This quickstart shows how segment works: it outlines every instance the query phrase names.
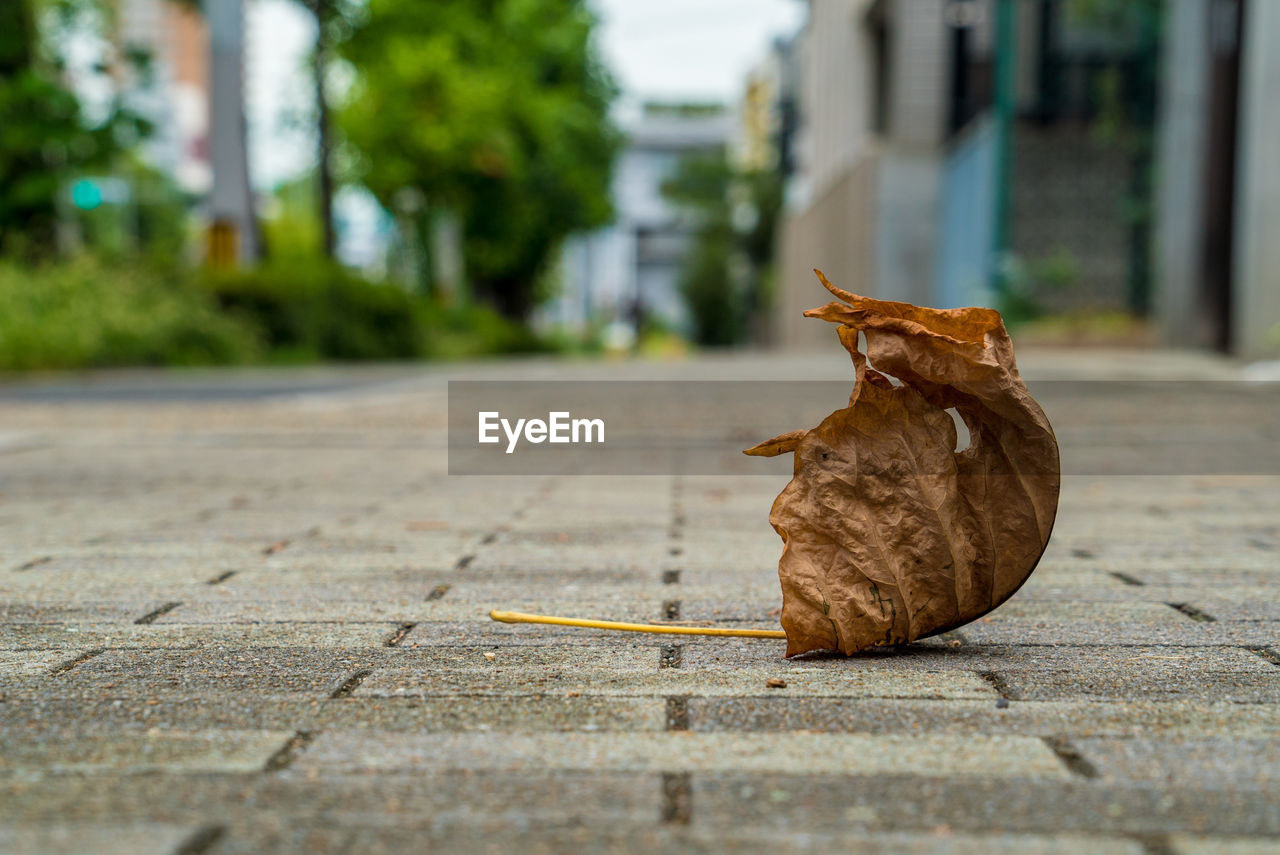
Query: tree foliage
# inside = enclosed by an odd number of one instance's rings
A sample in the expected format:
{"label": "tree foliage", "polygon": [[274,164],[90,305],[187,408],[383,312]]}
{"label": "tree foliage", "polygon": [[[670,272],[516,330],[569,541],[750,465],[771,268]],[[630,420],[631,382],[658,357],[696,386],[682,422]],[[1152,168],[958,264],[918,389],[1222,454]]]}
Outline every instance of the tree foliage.
{"label": "tree foliage", "polygon": [[118,151],[147,132],[146,124],[115,100],[96,123],[87,121],[78,98],[61,80],[62,64],[56,52],[46,49],[38,24],[42,14],[65,21],[95,12],[89,0],[3,0],[0,7],[0,122],[0,252],[17,251],[36,256],[47,255],[54,249],[58,215],[58,195],[67,180],[83,170],[104,164]]}
{"label": "tree foliage", "polygon": [[462,224],[466,270],[477,293],[511,316],[524,316],[532,306],[535,282],[566,234],[605,223],[610,216],[609,175],[619,141],[606,116],[616,88],[596,56],[591,42],[594,20],[582,0],[370,0],[340,50],[357,74],[339,122],[345,138],[355,150],[358,175],[383,204],[395,211],[406,189],[425,201],[428,210],[450,210]]}
{"label": "tree foliage", "polygon": [[694,337],[699,344],[714,346],[736,345],[753,338],[759,315],[768,302],[767,288],[773,259],[775,235],[781,210],[783,182],[776,170],[736,170],[722,149],[715,152],[691,154],[681,158],[672,177],[662,185],[663,194],[690,219],[695,236],[682,264],[679,285],[694,321]]}

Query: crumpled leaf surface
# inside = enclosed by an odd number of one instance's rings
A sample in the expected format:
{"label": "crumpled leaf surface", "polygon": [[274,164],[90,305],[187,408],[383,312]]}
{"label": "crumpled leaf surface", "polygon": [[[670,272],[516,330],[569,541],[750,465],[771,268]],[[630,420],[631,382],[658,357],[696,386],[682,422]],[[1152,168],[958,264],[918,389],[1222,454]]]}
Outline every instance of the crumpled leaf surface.
{"label": "crumpled leaf surface", "polygon": [[[869,647],[904,643],[954,628],[982,616],[1010,597],[1030,575],[1047,545],[1056,512],[1060,483],[1058,446],[1050,424],[1019,376],[1010,340],[998,311],[981,308],[938,310],[860,297],[831,286],[819,272],[822,283],[841,300],[804,314],[837,324],[839,339],[854,359],[855,381],[848,407],[834,412],[816,427],[780,435],[747,450],[747,454],[770,456],[794,452],[794,478],[773,503],[770,521],[785,543],[779,567],[783,596],[781,619],[787,638],[787,657],[821,648],[850,654]],[[970,433],[970,446],[956,452],[957,431],[947,408],[957,411]]]}

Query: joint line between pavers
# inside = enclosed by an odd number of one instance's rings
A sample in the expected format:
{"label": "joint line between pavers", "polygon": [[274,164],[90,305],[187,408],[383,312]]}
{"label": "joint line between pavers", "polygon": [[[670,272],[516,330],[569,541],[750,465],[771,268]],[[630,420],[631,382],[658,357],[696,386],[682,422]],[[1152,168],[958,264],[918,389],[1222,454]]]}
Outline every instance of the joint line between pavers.
{"label": "joint line between pavers", "polygon": [[173,855],[202,855],[210,850],[223,836],[225,832],[225,827],[218,825],[208,825],[200,828],[187,838],[173,851]]}
{"label": "joint line between pavers", "polygon": [[1174,850],[1167,835],[1161,834],[1136,834],[1131,837],[1142,849],[1144,855],[1173,855]]}
{"label": "joint line between pavers", "polygon": [[1274,665],[1280,666],[1280,652],[1273,648],[1263,646],[1247,647],[1252,652],[1270,663]]}
{"label": "joint line between pavers", "polygon": [[1165,603],[1170,607],[1197,622],[1215,622],[1216,618],[1192,605],[1185,603]]}
{"label": "joint line between pavers", "polygon": [[66,673],[83,663],[105,652],[106,648],[94,648],[56,666],[49,671],[49,676],[58,676]]}
{"label": "joint line between pavers", "polygon": [[1000,697],[1006,700],[1018,700],[1017,695],[1001,675],[993,671],[978,672],[978,676],[994,688]]}
{"label": "joint line between pavers", "polygon": [[134,621],[135,625],[147,625],[155,622],[156,619],[176,609],[182,605],[182,602],[172,601],[164,604],[153,611],[146,614]]}
{"label": "joint line between pavers", "polygon": [[373,669],[359,669],[330,695],[330,699],[340,699],[349,697],[362,682],[373,673]]}
{"label": "joint line between pavers", "polygon": [[286,538],[275,542],[263,548],[261,553],[265,556],[270,556],[278,553],[286,548],[290,545],[291,541]]}
{"label": "joint line between pavers", "polygon": [[401,624],[388,638],[383,644],[387,647],[398,647],[407,635],[417,626],[417,622],[407,622]]}
{"label": "joint line between pavers", "polygon": [[282,747],[269,757],[264,764],[263,771],[267,773],[277,772],[289,766],[305,748],[313,742],[318,733],[314,731],[300,731],[296,732]]}
{"label": "joint line between pavers", "polygon": [[681,732],[689,730],[688,695],[673,695],[665,698],[665,730],[672,732]]}
{"label": "joint line between pavers", "polygon": [[1068,770],[1075,775],[1090,779],[1097,777],[1097,770],[1070,741],[1062,737],[1047,737],[1042,740],[1049,747]]}
{"label": "joint line between pavers", "polygon": [[661,821],[665,824],[688,825],[692,818],[692,784],[690,772],[664,772],[661,777],[662,795],[662,812]]}

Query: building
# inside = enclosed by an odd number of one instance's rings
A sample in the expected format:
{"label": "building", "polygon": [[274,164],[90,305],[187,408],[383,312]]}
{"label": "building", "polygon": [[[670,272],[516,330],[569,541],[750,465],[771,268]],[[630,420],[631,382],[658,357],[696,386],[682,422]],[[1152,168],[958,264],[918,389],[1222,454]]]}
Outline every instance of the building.
{"label": "building", "polygon": [[1159,187],[1157,195],[1157,258],[1160,286],[1156,302],[1157,317],[1169,343],[1219,349],[1249,359],[1280,356],[1280,211],[1280,54],[1280,5],[1272,0],[1167,0],[1162,94],[1164,103],[1159,128]]}
{"label": "building", "polygon": [[244,0],[223,0],[205,5],[204,14],[168,0],[119,0],[116,39],[124,51],[141,51],[149,57],[151,79],[148,85],[127,87],[136,108],[156,129],[145,150],[152,162],[173,177],[180,188],[191,194],[206,197],[210,230],[206,258],[219,265],[253,261],[259,256],[260,245],[249,175],[245,105],[245,32]]}
{"label": "building", "polygon": [[563,252],[559,293],[542,311],[541,321],[577,330],[593,323],[638,325],[641,318],[653,318],[674,329],[688,330],[690,320],[678,286],[680,268],[692,234],[692,226],[662,194],[662,185],[672,174],[682,156],[724,148],[732,126],[729,113],[717,107],[649,104],[626,128],[627,142],[614,172],[612,194],[616,221],[606,228],[571,239]]}
{"label": "building", "polygon": [[737,115],[730,146],[733,160],[738,169],[750,172],[755,171],[776,170],[785,176],[792,173],[794,162],[794,145],[797,100],[796,39],[776,38],[763,59],[748,73],[745,87],[737,109]]}
{"label": "building", "polygon": [[[818,266],[842,287],[877,297],[945,307],[997,303],[994,284],[1046,309],[1147,310],[1150,217],[1140,215],[1150,169],[1150,131],[1154,121],[1156,42],[1141,19],[1120,31],[1073,20],[1062,0],[811,0],[809,21],[797,40],[799,103],[795,169],[781,238],[780,343],[794,347],[819,342],[826,332],[800,316],[820,299],[811,270]],[[1098,132],[1104,119],[1114,121],[1112,136]],[[1041,271],[1060,261],[1055,275]]]}
{"label": "building", "polygon": [[208,192],[212,184],[212,173],[209,161],[209,35],[205,20],[198,12],[169,0],[120,0],[116,22],[118,43],[127,50],[141,50],[150,57],[152,85],[140,90],[132,90],[141,103],[133,105],[152,121],[155,131],[147,143],[147,154],[154,164],[171,175],[184,191],[196,195]]}

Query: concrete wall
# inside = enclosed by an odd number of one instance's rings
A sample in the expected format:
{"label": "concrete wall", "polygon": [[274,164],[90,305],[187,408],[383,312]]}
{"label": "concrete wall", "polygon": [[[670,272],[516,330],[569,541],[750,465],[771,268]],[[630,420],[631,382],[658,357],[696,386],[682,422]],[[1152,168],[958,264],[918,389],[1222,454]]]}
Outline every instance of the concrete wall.
{"label": "concrete wall", "polygon": [[941,237],[940,231],[942,208],[942,152],[938,149],[888,147],[879,157],[874,205],[876,222],[874,246],[876,257],[873,295],[881,298],[930,306],[935,302],[933,291],[937,250]]}
{"label": "concrete wall", "polygon": [[1250,0],[1246,8],[1241,76],[1240,127],[1237,169],[1233,312],[1234,340],[1233,349],[1238,355],[1248,359],[1280,357],[1280,96],[1280,3],[1275,0]]}
{"label": "concrete wall", "polygon": [[[1210,0],[1168,0],[1158,158],[1157,221],[1155,313],[1164,339],[1172,345],[1211,347],[1213,334],[1200,307],[1203,276],[1203,194],[1207,145]],[[1247,359],[1280,356],[1280,194],[1280,80],[1280,7],[1274,0],[1250,0],[1246,6],[1240,77],[1232,298],[1233,353]]]}
{"label": "concrete wall", "polygon": [[825,342],[829,331],[799,315],[824,301],[824,294],[816,289],[812,268],[819,267],[836,283],[860,294],[923,303],[931,302],[941,209],[942,138],[945,132],[945,73],[950,56],[943,17],[944,0],[889,0],[885,6],[888,41],[888,127],[879,135],[873,126],[875,63],[874,39],[866,23],[868,0],[824,0],[810,4],[810,22],[801,40],[801,118],[799,174],[792,189],[780,247],[779,312],[776,340],[783,346],[796,347]]}
{"label": "concrete wall", "polygon": [[896,0],[890,4],[890,79],[889,139],[895,147],[933,149],[942,141],[945,131],[948,71],[951,54],[943,14],[944,0]]}
{"label": "concrete wall", "polygon": [[874,276],[875,206],[877,159],[868,155],[835,182],[805,211],[788,218],[783,225],[781,240],[780,288],[776,313],[776,340],[780,347],[800,349],[829,345],[833,335],[830,324],[802,317],[804,311],[824,304],[832,299],[816,280],[813,268],[821,269],[834,284],[856,293],[869,293]]}
{"label": "concrete wall", "polygon": [[1168,0],[1161,70],[1163,84],[1157,142],[1157,181],[1156,194],[1154,314],[1167,344],[1186,346],[1208,346],[1210,331],[1196,321],[1203,256],[1200,230],[1204,178],[1203,161],[1206,145],[1208,46],[1208,0]]}
{"label": "concrete wall", "polygon": [[800,42],[800,124],[797,141],[798,173],[796,177],[795,202],[802,209],[813,199],[820,196],[872,147],[870,114],[872,105],[872,45],[863,24],[869,0],[821,0],[810,4],[808,24]]}

